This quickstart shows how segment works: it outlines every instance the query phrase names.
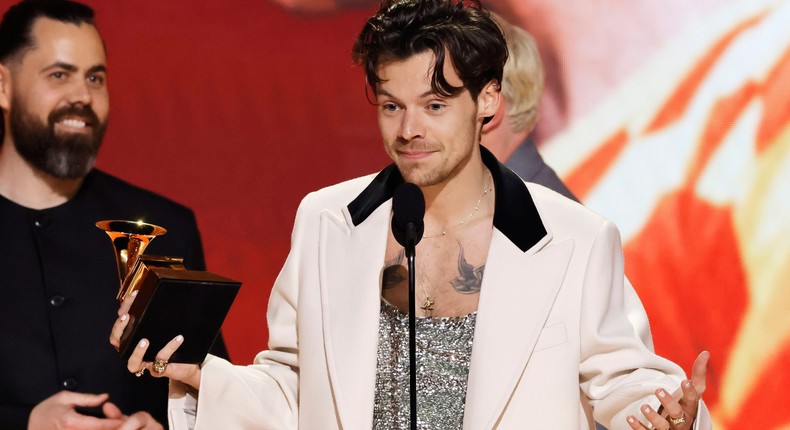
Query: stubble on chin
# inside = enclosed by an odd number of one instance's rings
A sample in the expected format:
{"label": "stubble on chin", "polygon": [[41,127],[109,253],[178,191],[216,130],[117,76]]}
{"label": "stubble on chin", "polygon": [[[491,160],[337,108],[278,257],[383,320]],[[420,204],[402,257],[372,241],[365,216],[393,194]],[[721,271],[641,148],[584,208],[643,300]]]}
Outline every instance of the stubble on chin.
{"label": "stubble on chin", "polygon": [[[436,161],[435,154],[427,159],[414,160],[399,156],[401,155],[393,147],[388,148],[388,154],[394,162],[405,182],[409,182],[421,187],[434,185],[441,182],[441,175],[439,166],[435,165]],[[429,151],[426,145],[419,145],[419,148],[416,147],[412,150],[422,150]]]}
{"label": "stubble on chin", "polygon": [[419,187],[423,187],[435,185],[442,181],[442,176],[436,168],[431,168],[428,166],[422,166],[415,163],[396,163],[397,166],[401,174],[405,181],[415,184]]}

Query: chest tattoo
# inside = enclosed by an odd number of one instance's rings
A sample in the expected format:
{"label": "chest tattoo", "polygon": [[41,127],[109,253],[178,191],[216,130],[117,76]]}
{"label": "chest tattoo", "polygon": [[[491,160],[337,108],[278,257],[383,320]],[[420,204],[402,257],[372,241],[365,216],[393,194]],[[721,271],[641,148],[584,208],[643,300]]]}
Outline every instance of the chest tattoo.
{"label": "chest tattoo", "polygon": [[472,294],[480,292],[485,266],[485,264],[475,267],[468,263],[465,257],[464,250],[459,241],[459,249],[458,266],[459,276],[450,281],[451,284],[456,291],[463,294]]}
{"label": "chest tattoo", "polygon": [[405,257],[405,251],[401,250],[395,258],[389,261],[385,262],[385,268],[383,273],[382,288],[385,289],[390,289],[402,283],[407,281],[407,269],[402,264]]}
{"label": "chest tattoo", "polygon": [[[463,247],[459,242],[459,254],[457,263],[458,275],[449,281],[454,290],[462,294],[472,294],[480,292],[481,288],[482,280],[484,274],[485,264],[476,267],[469,263],[466,258]],[[385,290],[393,288],[406,282],[408,274],[406,268],[403,264],[405,257],[405,253],[402,249],[396,257],[391,260],[385,262],[385,268],[383,272],[382,286]]]}

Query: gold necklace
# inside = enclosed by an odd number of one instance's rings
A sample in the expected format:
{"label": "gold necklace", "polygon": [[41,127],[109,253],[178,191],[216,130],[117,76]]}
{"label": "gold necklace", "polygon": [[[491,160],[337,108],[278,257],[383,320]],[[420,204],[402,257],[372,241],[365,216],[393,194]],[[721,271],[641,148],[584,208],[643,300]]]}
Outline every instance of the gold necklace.
{"label": "gold necklace", "polygon": [[[488,180],[484,180],[483,190],[472,211],[459,221],[461,222],[449,227],[446,227],[441,233],[432,235],[423,235],[422,238],[425,239],[446,236],[448,231],[452,228],[463,225],[470,221],[474,215],[478,212],[480,208],[480,204],[483,199],[492,189],[491,187],[487,186]],[[426,295],[426,303],[430,302],[431,306],[433,305],[433,301]],[[489,171],[487,179],[491,178],[491,174]]]}
{"label": "gold necklace", "polygon": [[[483,199],[488,193],[492,191],[491,187],[486,185],[491,177],[491,173],[488,171],[488,178],[484,181],[483,190],[472,211],[463,218],[462,218],[460,222],[450,227],[446,227],[440,234],[432,235],[423,235],[422,238],[430,238],[446,236],[449,229],[458,226],[463,225],[470,221],[473,217],[480,209],[480,205]],[[420,307],[428,317],[432,317],[432,313],[434,309],[435,302],[422,285],[421,287],[422,292],[425,297],[423,303]]]}
{"label": "gold necklace", "polygon": [[420,307],[428,317],[431,317],[434,309],[434,303],[435,303],[427,293],[426,293],[424,288],[422,288],[423,294],[425,295],[425,299],[422,306]]}

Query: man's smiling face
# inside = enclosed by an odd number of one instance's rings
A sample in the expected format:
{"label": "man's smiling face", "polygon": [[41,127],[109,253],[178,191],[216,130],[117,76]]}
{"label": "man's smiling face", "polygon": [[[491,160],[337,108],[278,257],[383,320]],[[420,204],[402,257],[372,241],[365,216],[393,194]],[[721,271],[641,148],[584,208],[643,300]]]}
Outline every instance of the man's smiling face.
{"label": "man's smiling face", "polygon": [[41,18],[34,23],[32,30],[33,47],[20,52],[19,58],[11,60],[7,66],[11,71],[11,99],[9,107],[9,121],[6,132],[10,133],[18,153],[35,168],[46,174],[63,179],[74,179],[83,176],[93,167],[107,124],[109,108],[109,98],[106,82],[106,58],[103,43],[95,27],[88,24],[77,25]]}

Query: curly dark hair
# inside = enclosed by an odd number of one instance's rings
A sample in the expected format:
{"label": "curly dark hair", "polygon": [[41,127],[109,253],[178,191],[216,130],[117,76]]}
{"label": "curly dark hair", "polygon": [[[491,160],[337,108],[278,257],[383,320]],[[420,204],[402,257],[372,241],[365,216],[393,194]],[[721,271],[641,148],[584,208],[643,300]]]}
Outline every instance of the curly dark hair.
{"label": "curly dark hair", "polygon": [[[457,95],[466,88],[475,100],[485,85],[492,81],[501,82],[504,66],[508,57],[506,42],[498,25],[481,6],[479,1],[473,0],[468,6],[461,0],[385,0],[376,15],[368,19],[359,35],[352,51],[352,57],[357,65],[364,66],[368,84],[375,90],[382,81],[377,73],[379,66],[387,61],[400,60],[431,50],[435,56],[435,60],[431,85],[434,93],[447,97]],[[442,71],[447,55],[463,83],[461,87],[449,85]]]}

